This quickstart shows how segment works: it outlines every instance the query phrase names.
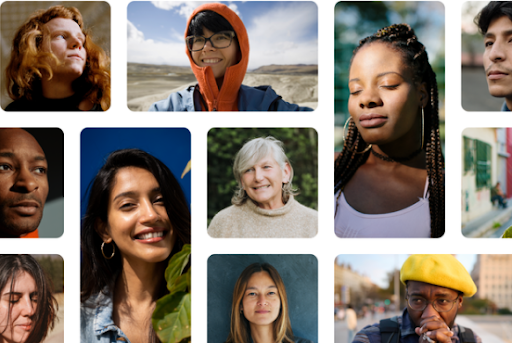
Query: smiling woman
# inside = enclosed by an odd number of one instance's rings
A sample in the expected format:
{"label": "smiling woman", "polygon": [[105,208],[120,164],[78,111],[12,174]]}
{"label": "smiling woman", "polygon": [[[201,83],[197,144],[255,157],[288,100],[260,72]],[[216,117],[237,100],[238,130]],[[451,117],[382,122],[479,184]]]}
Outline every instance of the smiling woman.
{"label": "smiling woman", "polygon": [[0,342],[33,343],[42,342],[54,325],[58,307],[56,299],[53,297],[51,284],[41,267],[35,259],[29,255],[0,255]]}
{"label": "smiling woman", "polygon": [[136,149],[126,149],[113,152],[95,177],[89,192],[89,200],[86,214],[83,220],[82,229],[81,317],[81,342],[108,342],[120,340],[138,342],[151,342],[158,341],[151,324],[151,316],[156,304],[156,300],[167,293],[164,271],[170,258],[186,244],[190,243],[190,214],[184,194],[169,168],[159,160],[146,152]]}
{"label": "smiling woman", "polygon": [[11,57],[6,69],[7,83],[7,88],[9,95],[14,101],[5,108],[6,111],[104,111],[110,107],[110,61],[104,50],[93,42],[90,31],[85,30],[81,13],[75,7],[65,7],[59,5],[35,12],[17,31],[13,40]]}
{"label": "smiling woman", "polygon": [[293,197],[299,193],[291,186],[294,173],[290,162],[285,154],[282,143],[273,137],[255,138],[245,144],[236,155],[233,167],[233,173],[238,184],[238,188],[233,196],[231,201],[233,205],[217,213],[208,227],[208,234],[213,237],[312,237],[317,234],[318,222],[318,215],[316,211],[300,204]]}

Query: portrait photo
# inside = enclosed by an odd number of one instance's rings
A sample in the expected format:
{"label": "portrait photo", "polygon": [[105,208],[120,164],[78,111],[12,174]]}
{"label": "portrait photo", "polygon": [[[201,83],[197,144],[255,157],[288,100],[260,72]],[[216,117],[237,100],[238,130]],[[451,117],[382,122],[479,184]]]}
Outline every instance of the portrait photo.
{"label": "portrait photo", "polygon": [[277,342],[318,343],[318,261],[314,255],[289,255],[279,254],[273,255],[261,254],[259,255],[211,255],[208,260],[208,302],[208,342],[219,342],[254,341],[254,336]]}
{"label": "portrait photo", "polygon": [[208,234],[215,238],[274,238],[295,237],[308,238],[316,235],[318,228],[318,139],[316,129],[308,128],[212,128],[208,134]]}
{"label": "portrait photo", "polygon": [[275,1],[233,1],[216,3],[163,1],[153,2],[135,1],[128,4],[128,45],[127,58],[128,108],[134,111],[312,111],[318,106],[318,8],[314,2]]}
{"label": "portrait photo", "polygon": [[64,230],[64,134],[60,128],[0,128],[0,164],[2,168],[0,172],[0,238],[53,238],[60,237]]}
{"label": "portrait photo", "polygon": [[[191,226],[190,206],[191,186],[191,134],[186,128],[86,128],[81,133],[81,196],[81,342],[111,339],[130,341],[169,341],[169,332],[165,325],[172,325],[168,317],[176,317],[176,307],[170,304],[177,302],[190,309],[190,282],[180,282],[190,278]],[[183,338],[190,337],[190,310],[178,319],[184,328],[173,333]],[[133,297],[142,297],[150,294],[150,302],[133,306]],[[111,329],[99,332],[95,329],[97,325],[107,326]],[[165,271],[170,267],[175,271],[170,275]],[[169,293],[174,286],[177,292]]]}
{"label": "portrait photo", "polygon": [[103,1],[6,1],[0,6],[2,50],[1,61],[2,68],[1,95],[1,108],[7,111],[106,111],[110,106],[111,89],[110,82],[110,5]]}
{"label": "portrait photo", "polygon": [[427,2],[377,1],[373,2],[337,2],[335,9],[335,146],[334,189],[335,211],[335,234],[341,238],[435,238],[443,236],[445,229],[444,135],[445,69],[444,47],[445,35],[444,21],[445,13],[442,2]]}

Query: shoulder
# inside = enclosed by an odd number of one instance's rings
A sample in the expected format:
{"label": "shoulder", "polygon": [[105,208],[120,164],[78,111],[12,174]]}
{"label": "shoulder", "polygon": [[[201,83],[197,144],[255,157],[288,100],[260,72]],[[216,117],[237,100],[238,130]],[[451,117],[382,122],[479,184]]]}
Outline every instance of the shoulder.
{"label": "shoulder", "polygon": [[239,93],[239,100],[238,104],[239,110],[248,111],[312,111],[312,109],[305,107],[299,107],[298,105],[289,103],[285,101],[273,90],[271,86],[262,86],[252,87],[244,85],[241,85]]}
{"label": "shoulder", "polygon": [[208,228],[208,234],[212,237],[218,237],[216,238],[224,237],[224,238],[232,236],[232,231],[236,224],[242,220],[244,210],[241,208],[245,205],[238,206],[232,205],[217,213],[212,220]]}
{"label": "shoulder", "polygon": [[313,341],[306,339],[295,336],[294,337],[294,343],[314,343]]}
{"label": "shoulder", "polygon": [[377,322],[376,324],[370,325],[365,327],[355,335],[353,342],[354,343],[381,343],[380,330],[379,325]]}
{"label": "shoulder", "polygon": [[34,102],[29,100],[25,98],[22,98],[15,100],[8,105],[5,109],[5,111],[34,111],[36,110]]}
{"label": "shoulder", "polygon": [[194,86],[191,86],[186,89],[182,91],[177,92],[170,94],[168,98],[163,100],[158,101],[154,103],[150,106],[149,111],[194,111],[193,97],[194,91]]}

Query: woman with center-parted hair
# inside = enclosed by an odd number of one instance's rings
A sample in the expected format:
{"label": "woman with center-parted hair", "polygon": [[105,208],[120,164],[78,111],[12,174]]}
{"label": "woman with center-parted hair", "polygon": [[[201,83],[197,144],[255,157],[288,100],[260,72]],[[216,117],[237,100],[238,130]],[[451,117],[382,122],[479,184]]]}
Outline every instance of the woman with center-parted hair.
{"label": "woman with center-parted hair", "polygon": [[236,156],[233,166],[233,173],[238,184],[238,188],[233,196],[231,201],[233,205],[222,210],[214,216],[208,228],[208,234],[213,237],[231,238],[236,237],[272,238],[283,237],[312,237],[317,234],[318,224],[318,212],[299,203],[293,198],[299,193],[292,187],[292,181],[294,174],[291,164],[284,151],[283,144],[272,136],[264,138],[255,138],[244,144]]}
{"label": "woman with center-parted hair", "polygon": [[86,214],[82,223],[81,243],[82,253],[81,288],[81,342],[109,343],[118,341],[133,342],[159,342],[150,320],[157,300],[168,293],[164,273],[170,258],[186,244],[190,243],[190,214],[185,197],[179,184],[167,166],[157,158],[139,149],[125,149],[112,152],[96,176],[90,188]]}
{"label": "woman with center-parted hair", "polygon": [[230,333],[225,343],[313,343],[309,340],[294,336],[289,316],[289,309],[285,286],[277,270],[271,265],[267,263],[254,263],[245,268],[239,277],[234,288],[231,315]]}
{"label": "woman with center-parted hair", "polygon": [[190,61],[190,65],[198,83],[182,91],[171,94],[167,99],[156,102],[150,107],[149,111],[312,111],[312,109],[285,102],[270,86],[249,87],[241,84],[246,74],[249,58],[249,38],[245,27],[238,15],[225,5],[218,3],[200,5],[189,18],[185,32],[186,53]]}
{"label": "woman with center-parted hair", "polygon": [[53,295],[51,283],[37,261],[31,255],[0,255],[0,342],[33,343],[39,343],[43,341],[49,332],[54,327],[58,305]]}

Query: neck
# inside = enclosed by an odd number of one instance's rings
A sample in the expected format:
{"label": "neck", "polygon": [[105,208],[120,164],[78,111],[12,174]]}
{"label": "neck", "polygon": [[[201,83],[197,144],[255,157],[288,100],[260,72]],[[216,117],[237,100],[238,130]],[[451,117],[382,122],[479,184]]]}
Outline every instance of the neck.
{"label": "neck", "polygon": [[218,88],[219,92],[221,88],[223,83],[224,76],[221,77],[217,78],[216,77],[216,81]]}
{"label": "neck", "polygon": [[275,338],[273,330],[273,323],[268,325],[257,325],[250,323],[251,335],[252,338],[254,343],[273,343],[275,342]]}
{"label": "neck", "polygon": [[75,94],[75,93],[72,87],[72,83],[73,81],[65,79],[60,78],[55,75],[50,79],[48,79],[47,76],[44,76],[41,81],[42,91],[43,96],[48,99],[61,99],[69,97]]}
{"label": "neck", "polygon": [[266,203],[259,203],[250,199],[260,208],[268,210],[272,210],[280,208],[286,205],[285,204],[285,203],[283,201],[282,197],[277,201]]}

